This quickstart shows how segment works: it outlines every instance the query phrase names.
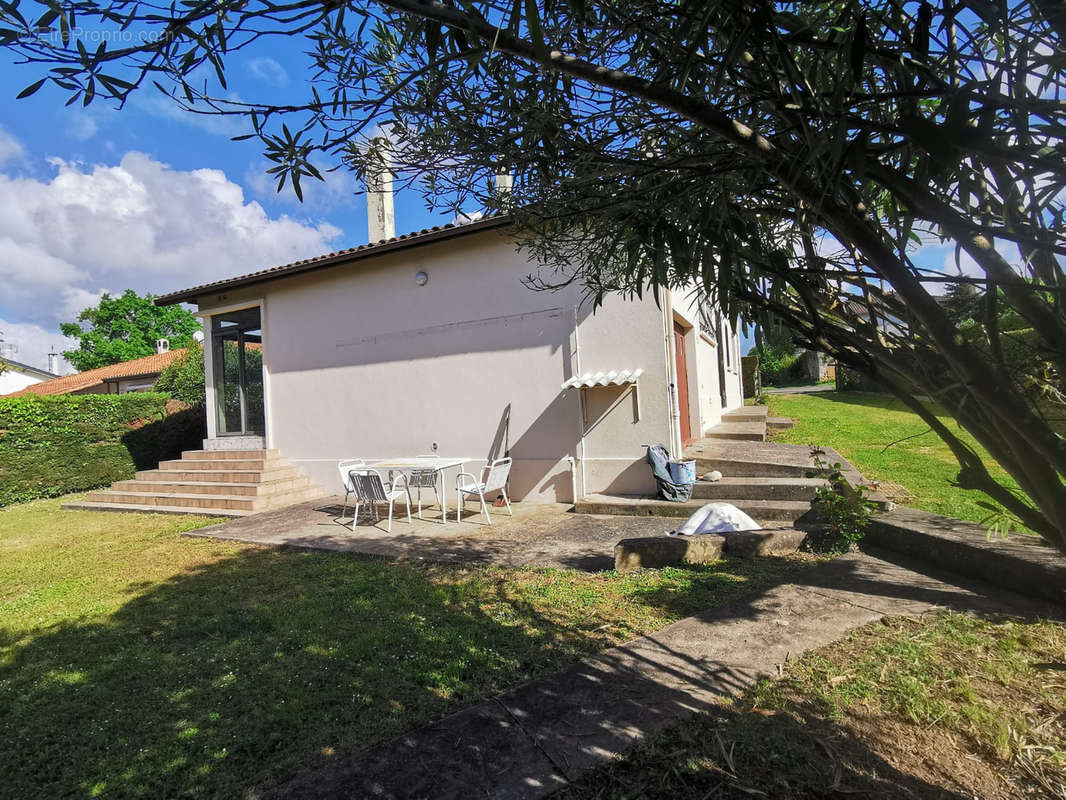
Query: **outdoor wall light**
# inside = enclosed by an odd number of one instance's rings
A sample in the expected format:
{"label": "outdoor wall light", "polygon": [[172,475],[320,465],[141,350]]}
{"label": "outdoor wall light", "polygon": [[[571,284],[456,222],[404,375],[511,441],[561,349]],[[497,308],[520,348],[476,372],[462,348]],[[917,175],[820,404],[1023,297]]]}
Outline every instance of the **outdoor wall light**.
{"label": "outdoor wall light", "polygon": [[418,271],[415,276],[415,281],[418,286],[424,286],[428,281],[428,274],[424,271]]}

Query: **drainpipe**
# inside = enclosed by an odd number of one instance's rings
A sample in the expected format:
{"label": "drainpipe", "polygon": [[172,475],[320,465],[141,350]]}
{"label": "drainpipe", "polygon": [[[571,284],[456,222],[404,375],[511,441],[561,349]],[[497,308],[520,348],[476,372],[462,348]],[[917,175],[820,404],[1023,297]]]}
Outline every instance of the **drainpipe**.
{"label": "drainpipe", "polygon": [[566,460],[568,463],[571,479],[572,499],[575,504],[578,502],[577,485],[577,478],[576,461],[575,457],[571,455],[567,455]]}
{"label": "drainpipe", "polygon": [[[581,482],[581,498],[587,491],[585,424],[585,394],[583,389],[577,388],[579,399],[579,428],[578,457],[580,466]],[[581,375],[580,347],[579,338],[579,308],[576,304],[573,308],[574,334],[574,367],[576,375]],[[575,504],[579,498],[575,479],[574,496]]]}
{"label": "drainpipe", "polygon": [[662,307],[664,331],[664,342],[668,383],[667,387],[669,412],[668,416],[669,422],[668,434],[669,444],[669,449],[673,457],[679,459],[682,451],[680,431],[680,413],[677,392],[676,362],[673,344],[673,331],[672,298],[668,289],[662,288],[663,298]]}

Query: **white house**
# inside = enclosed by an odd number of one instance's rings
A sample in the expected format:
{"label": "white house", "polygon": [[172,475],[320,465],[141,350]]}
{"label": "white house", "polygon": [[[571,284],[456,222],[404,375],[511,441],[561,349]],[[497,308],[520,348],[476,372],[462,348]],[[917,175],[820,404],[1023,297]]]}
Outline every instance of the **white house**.
{"label": "white house", "polygon": [[157,304],[195,303],[204,321],[209,450],[272,448],[327,489],[338,489],[335,466],[340,459],[409,456],[432,453],[473,458],[473,464],[507,454],[513,458],[510,496],[527,501],[569,501],[588,493],[652,493],[655,485],[643,460],[645,445],[663,442],[675,454],[743,402],[738,337],[716,309],[687,293],[663,291],[658,301],[611,298],[594,314],[577,287],[555,292],[533,291],[522,281],[537,265],[516,249],[513,225],[503,216],[388,238],[370,244],[157,297]]}
{"label": "white house", "polygon": [[58,377],[58,375],[48,371],[7,358],[3,359],[3,370],[0,374],[0,396],[20,391],[29,387]]}

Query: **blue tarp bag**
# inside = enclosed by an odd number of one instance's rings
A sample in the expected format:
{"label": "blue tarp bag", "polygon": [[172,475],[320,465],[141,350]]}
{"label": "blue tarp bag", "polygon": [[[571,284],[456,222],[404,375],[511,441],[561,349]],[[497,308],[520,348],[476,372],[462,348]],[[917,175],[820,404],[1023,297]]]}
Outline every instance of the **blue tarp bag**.
{"label": "blue tarp bag", "polygon": [[691,498],[693,483],[675,483],[671,477],[669,453],[662,444],[647,447],[646,460],[651,467],[656,481],[659,497],[666,500],[676,502],[685,502]]}

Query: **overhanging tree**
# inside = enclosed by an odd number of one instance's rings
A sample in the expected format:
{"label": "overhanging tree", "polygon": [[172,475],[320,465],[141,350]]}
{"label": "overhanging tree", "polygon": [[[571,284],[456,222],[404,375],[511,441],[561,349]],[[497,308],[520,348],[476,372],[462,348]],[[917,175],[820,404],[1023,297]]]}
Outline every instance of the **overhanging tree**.
{"label": "overhanging tree", "polygon": [[[1066,353],[1063,203],[1066,117],[1062,3],[1050,1],[840,2],[516,0],[309,2],[189,2],[168,11],[134,0],[104,3],[48,3],[36,18],[12,3],[0,3],[0,36],[29,61],[50,69],[27,92],[50,82],[84,104],[103,94],[122,101],[150,81],[192,112],[246,116],[282,185],[319,174],[309,160],[320,152],[362,175],[375,152],[372,135],[389,138],[397,174],[453,209],[477,200],[488,209],[512,213],[543,267],[530,283],[546,288],[579,280],[592,296],[694,286],[738,317],[775,318],[792,328],[799,344],[828,353],[853,369],[875,378],[925,418],[957,455],[962,485],[981,489],[1047,540],[1066,551],[1066,441],[1060,433]],[[223,86],[227,56],[264,36],[304,34],[316,72],[306,100],[284,105],[219,98],[193,76],[210,66]],[[978,335],[963,335],[934,295],[946,276],[915,263],[915,245],[924,241],[948,243],[984,303]],[[88,50],[67,32],[76,21],[161,33],[130,48]],[[945,406],[1012,476],[1021,490],[995,482],[976,453],[934,415],[928,397]],[[1007,359],[999,320],[1006,307],[1020,321],[1025,357]],[[486,188],[496,170],[512,172],[515,188],[503,195]],[[58,28],[59,37],[31,36],[37,24]]]}

